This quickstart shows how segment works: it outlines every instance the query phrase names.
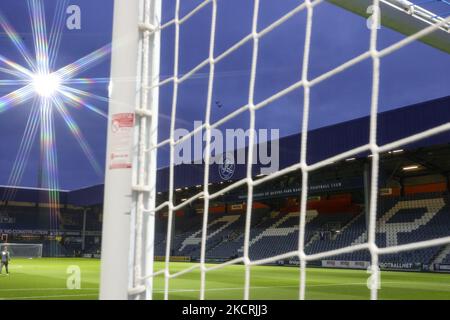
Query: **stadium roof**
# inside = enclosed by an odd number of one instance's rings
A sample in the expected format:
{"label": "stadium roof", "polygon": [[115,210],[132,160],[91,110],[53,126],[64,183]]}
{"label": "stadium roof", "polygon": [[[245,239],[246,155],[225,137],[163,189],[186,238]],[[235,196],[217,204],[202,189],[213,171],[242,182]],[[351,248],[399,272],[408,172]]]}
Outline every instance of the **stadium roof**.
{"label": "stadium roof", "polygon": [[[450,96],[445,97],[381,113],[378,116],[378,144],[383,145],[412,135],[437,126],[450,123]],[[369,117],[365,117],[309,131],[308,140],[308,152],[307,163],[311,164],[366,144],[369,138]],[[73,205],[82,206],[101,204],[103,200],[103,184],[71,191],[59,191],[62,197],[61,202]],[[185,188],[203,184],[204,170],[204,164],[182,164],[174,167],[174,188]],[[280,170],[298,162],[300,158],[301,134],[296,134],[279,139]],[[436,154],[420,155],[413,152],[409,152],[396,159],[404,161],[414,161],[428,167],[433,172],[440,173],[450,171],[450,164],[448,160],[443,163],[436,159]],[[446,132],[400,147],[405,150],[416,150],[423,147],[446,144],[450,143],[450,132]],[[15,201],[39,202],[44,197],[42,189],[30,188],[15,188],[18,190]],[[158,169],[157,178],[157,191],[164,192],[168,190],[169,180],[169,167]],[[219,164],[212,164],[210,170],[210,183],[217,184],[223,181],[219,173]],[[229,179],[235,181],[246,177],[246,165],[236,165],[233,176]],[[261,165],[255,163],[253,172],[255,176],[260,172]],[[355,157],[367,158],[368,153],[362,153]],[[0,191],[3,195],[4,190],[11,187],[0,186]],[[391,160],[391,166],[398,166],[397,162]],[[450,151],[446,157],[450,158]]]}
{"label": "stadium roof", "polygon": [[[389,111],[378,114],[378,122],[377,141],[379,146],[401,139],[450,122],[450,96],[445,97]],[[308,136],[308,150],[307,163],[312,164],[353,149],[367,144],[369,140],[369,126],[370,116],[361,118],[309,131]],[[204,164],[183,164],[174,167],[174,188],[182,188],[203,184],[204,172]],[[301,133],[279,139],[280,169],[288,167],[299,162],[301,146]],[[408,150],[433,145],[450,143],[450,132],[446,132],[400,147],[403,149]],[[157,191],[168,191],[169,181],[169,167],[158,169],[157,182]],[[218,164],[211,164],[209,182],[214,183],[219,183],[224,180],[220,177]],[[231,180],[239,180],[246,177],[246,165],[237,164]],[[253,176],[259,175],[262,166],[256,163],[253,167]],[[369,153],[362,153],[354,157],[366,157]]]}

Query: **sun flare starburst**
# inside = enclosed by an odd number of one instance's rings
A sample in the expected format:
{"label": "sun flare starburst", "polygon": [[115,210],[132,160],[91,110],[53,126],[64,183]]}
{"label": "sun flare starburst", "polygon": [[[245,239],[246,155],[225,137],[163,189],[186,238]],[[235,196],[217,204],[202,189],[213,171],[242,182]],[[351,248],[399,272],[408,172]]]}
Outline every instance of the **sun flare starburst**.
{"label": "sun flare starburst", "polygon": [[19,148],[9,178],[8,185],[12,187],[3,196],[4,203],[15,198],[17,187],[21,182],[25,168],[30,156],[31,148],[40,131],[40,141],[42,168],[42,187],[48,190],[48,199],[50,211],[51,223],[50,229],[57,230],[59,215],[59,198],[58,163],[56,145],[55,122],[60,119],[65,123],[96,173],[101,176],[102,170],[77,123],[71,115],[70,108],[77,110],[84,109],[93,112],[103,118],[107,117],[106,112],[88,102],[88,98],[104,102],[108,99],[74,87],[79,84],[94,85],[98,83],[103,85],[107,83],[107,78],[77,78],[79,74],[99,63],[109,55],[111,48],[109,44],[102,47],[68,65],[57,69],[56,62],[61,42],[65,10],[68,4],[68,0],[57,1],[54,17],[50,32],[47,34],[43,0],[27,0],[34,45],[34,55],[28,49],[12,25],[0,10],[0,27],[9,38],[27,65],[22,65],[0,54],[0,73],[14,78],[0,81],[0,87],[15,86],[20,88],[0,97],[0,115],[16,106],[25,106],[30,108],[29,115]]}
{"label": "sun flare starburst", "polygon": [[57,74],[51,73],[45,73],[43,74],[37,74],[33,76],[32,81],[33,87],[36,93],[40,96],[46,98],[51,98],[57,93],[59,89],[61,84],[61,80]]}

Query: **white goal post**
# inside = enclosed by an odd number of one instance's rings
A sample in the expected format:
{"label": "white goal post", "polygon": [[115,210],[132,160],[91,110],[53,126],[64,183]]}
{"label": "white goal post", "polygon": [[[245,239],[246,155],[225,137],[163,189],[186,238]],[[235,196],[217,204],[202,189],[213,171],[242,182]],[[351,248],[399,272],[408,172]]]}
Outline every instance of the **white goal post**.
{"label": "white goal post", "polygon": [[[209,201],[216,198],[219,194],[210,194],[208,188],[209,174],[211,129],[220,124],[210,122],[210,114],[214,81],[214,66],[218,58],[214,51],[214,47],[218,0],[206,0],[184,15],[180,15],[180,0],[176,0],[175,14],[173,19],[161,25],[161,0],[139,0],[133,1],[115,0],[110,99],[103,231],[100,299],[152,299],[152,280],[157,275],[164,276],[164,298],[168,299],[171,279],[194,270],[199,270],[201,274],[199,299],[205,299],[206,274],[227,265],[241,263],[245,265],[244,299],[250,299],[250,279],[251,267],[285,258],[297,257],[300,261],[299,299],[305,299],[306,273],[306,262],[358,250],[370,250],[373,278],[378,279],[378,259],[379,255],[411,250],[450,243],[450,237],[392,247],[380,248],[376,245],[375,236],[379,155],[385,152],[436,134],[450,130],[449,123],[385,145],[377,145],[377,121],[381,59],[415,41],[420,41],[450,54],[449,18],[438,17],[421,8],[403,0],[329,0],[334,4],[362,16],[368,16],[368,6],[381,9],[371,11],[374,23],[370,25],[370,45],[364,53],[313,79],[308,78],[310,40],[315,8],[326,1],[320,0],[299,1],[299,5],[262,30],[258,29],[259,6],[260,0],[254,0],[252,32],[222,53],[219,59],[223,59],[246,43],[252,44],[253,50],[248,104],[240,108],[250,113],[250,130],[254,129],[256,113],[271,102],[299,88],[304,87],[303,122],[301,128],[302,149],[299,163],[255,181],[251,175],[252,161],[248,161],[247,178],[232,184],[227,191],[246,184],[248,190],[243,257],[209,268],[205,263],[205,254]],[[372,157],[368,239],[366,243],[346,247],[341,249],[309,255],[304,253],[308,176],[313,171],[362,152],[370,152]],[[310,89],[319,83],[363,61],[372,61],[372,96],[370,108],[370,138],[367,144],[313,164],[307,164],[307,142],[309,123]],[[302,176],[298,250],[259,261],[251,261],[249,257],[251,214],[254,187],[281,175],[295,170],[301,170]],[[187,137],[194,135],[200,129],[205,130],[207,135],[204,186],[196,196],[176,206],[173,199],[174,187],[174,149],[177,143],[174,139],[175,118],[178,85],[204,66],[210,66],[205,124]],[[258,47],[260,39],[299,12],[307,12],[303,66],[301,80],[255,105],[253,101],[256,71],[258,63]],[[175,211],[182,208],[201,196],[204,201],[200,263],[175,274],[170,274],[169,263],[173,215]],[[199,65],[180,77],[178,67],[180,26],[207,5],[211,9],[211,16],[209,57]],[[165,268],[157,273],[153,271],[154,216],[162,209],[168,210],[168,223]],[[169,200],[155,208],[156,164],[157,150],[164,146],[170,147],[171,158],[170,163]],[[174,86],[170,138],[158,143],[158,89],[169,82]],[[170,26],[175,27],[174,52],[174,69],[171,77],[163,81],[159,80],[160,46],[160,33]],[[376,21],[406,35],[404,39],[381,50],[377,49],[378,31]],[[113,123],[122,114],[133,114],[134,134],[129,135],[125,123],[119,135]],[[129,161],[117,164],[114,160],[114,152],[122,152]],[[377,282],[370,291],[372,299],[377,299]],[[234,112],[221,120],[231,119],[240,112]],[[124,259],[124,252],[129,253],[129,260]],[[249,148],[249,158],[252,158],[252,148]],[[254,141],[250,134],[249,145]]]}
{"label": "white goal post", "polygon": [[20,243],[2,243],[0,246],[0,252],[6,249],[10,254],[10,259],[19,258],[42,258],[43,250],[43,244]]}
{"label": "white goal post", "polygon": [[[154,220],[153,215],[144,215],[143,209],[151,210],[155,203],[156,163],[156,149],[147,152],[151,145],[155,145],[157,141],[158,87],[152,90],[148,89],[152,83],[159,83],[159,33],[153,33],[152,26],[157,25],[161,14],[161,0],[143,1],[145,0],[130,1],[116,0],[114,4],[114,17],[110,93],[106,171],[105,178],[105,195],[103,220],[100,299],[126,299],[130,297],[128,289],[138,287],[142,281],[141,274],[146,270],[152,272],[153,262],[153,236]],[[113,132],[115,128],[113,124],[114,118],[121,115],[131,115],[133,120],[131,129],[136,129],[130,135],[128,123],[123,124],[123,131]],[[147,285],[133,297],[149,298],[152,278],[143,281]],[[114,153],[120,153],[125,160],[120,163],[114,162]],[[146,237],[142,236],[145,223]],[[129,252],[129,260],[123,256]],[[152,259],[142,259],[149,256]]]}

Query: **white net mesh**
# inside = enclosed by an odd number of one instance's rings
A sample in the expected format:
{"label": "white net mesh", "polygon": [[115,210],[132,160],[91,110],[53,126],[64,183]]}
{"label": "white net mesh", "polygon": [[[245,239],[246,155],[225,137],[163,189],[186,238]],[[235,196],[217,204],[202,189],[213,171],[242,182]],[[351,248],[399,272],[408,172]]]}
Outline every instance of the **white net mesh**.
{"label": "white net mesh", "polygon": [[[377,299],[378,259],[381,255],[441,245],[450,243],[450,237],[381,248],[376,245],[376,222],[379,162],[380,154],[449,130],[450,124],[444,124],[385,145],[377,144],[377,118],[379,103],[380,71],[381,59],[417,40],[422,40],[445,51],[449,49],[448,40],[444,45],[430,35],[439,31],[448,37],[449,18],[444,19],[406,1],[359,1],[364,4],[379,8],[381,4],[394,6],[410,19],[421,19],[423,28],[410,31],[407,37],[380,50],[377,46],[378,34],[377,22],[382,11],[374,9],[370,29],[370,44],[365,52],[331,70],[313,78],[309,77],[309,61],[314,13],[317,7],[325,1],[301,0],[296,7],[263,29],[257,28],[260,15],[260,0],[254,0],[251,32],[219,55],[215,51],[216,24],[218,11],[218,0],[206,0],[184,15],[180,15],[180,0],[176,1],[174,18],[161,25],[157,12],[158,1],[146,0],[144,6],[141,46],[143,54],[140,66],[146,76],[151,65],[152,43],[161,32],[170,27],[175,29],[173,74],[162,82],[157,78],[143,77],[141,108],[136,112],[139,116],[138,125],[141,129],[139,137],[140,147],[138,166],[134,167],[135,189],[133,226],[134,264],[134,287],[128,293],[133,296],[152,289],[146,280],[162,274],[165,279],[164,298],[169,299],[170,280],[195,270],[201,270],[200,299],[205,299],[206,274],[232,264],[245,264],[244,299],[250,299],[250,267],[289,258],[298,258],[300,262],[300,272],[299,299],[305,299],[306,262],[366,249],[370,252],[373,278],[375,282],[370,289],[372,299]],[[245,112],[250,114],[249,133],[249,146],[254,144],[256,111],[302,87],[304,94],[300,162],[256,180],[252,175],[252,161],[248,161],[246,177],[233,183],[216,193],[209,193],[211,130]],[[367,241],[335,250],[307,255],[305,251],[306,204],[308,197],[308,178],[311,172],[365,152],[370,152],[372,156],[371,167],[369,224]],[[326,80],[364,61],[372,61],[372,88],[370,110],[370,138],[366,144],[312,164],[307,163],[310,98],[311,88]],[[300,170],[302,178],[298,248],[291,252],[258,260],[251,260],[249,254],[253,193],[255,187],[296,170]],[[255,103],[255,81],[258,64],[259,41],[300,12],[306,13],[306,32],[303,55],[301,79],[295,83],[260,102]],[[210,266],[206,264],[206,247],[210,201],[219,198],[222,194],[247,185],[247,199],[243,256],[227,262]],[[252,54],[248,103],[214,123],[211,122],[215,68],[218,63],[246,44],[252,44]],[[169,273],[174,212],[199,199],[204,199],[201,241],[200,263],[176,273]],[[205,167],[203,189],[194,196],[175,206],[174,197],[174,183],[175,147],[204,129],[206,133]],[[204,67],[209,67],[205,123],[177,141],[174,135],[178,102],[178,90],[180,85]],[[179,65],[180,47],[180,26],[210,5],[211,17],[209,56],[190,71],[180,75]],[[141,259],[153,259],[150,257],[142,257],[142,237],[148,228],[143,222],[145,216],[153,216],[161,210],[168,210],[165,268],[157,272],[141,269]],[[170,138],[157,143],[145,129],[149,109],[147,96],[170,82],[173,86]],[[145,163],[150,160],[146,155],[166,146],[170,147],[170,170],[168,200],[154,208],[146,206],[143,195],[155,189],[155,182],[147,186],[148,174]],[[336,1],[331,1],[350,10],[356,1]],[[248,149],[248,159],[253,159],[253,148]]]}

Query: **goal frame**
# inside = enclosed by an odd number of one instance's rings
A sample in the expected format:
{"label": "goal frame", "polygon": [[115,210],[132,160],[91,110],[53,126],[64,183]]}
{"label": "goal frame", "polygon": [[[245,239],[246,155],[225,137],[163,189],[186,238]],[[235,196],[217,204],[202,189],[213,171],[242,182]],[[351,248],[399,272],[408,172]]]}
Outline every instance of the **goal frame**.
{"label": "goal frame", "polygon": [[11,243],[7,242],[5,243],[1,243],[0,245],[0,249],[3,249],[5,246],[9,248],[13,246],[21,247],[30,246],[35,246],[40,248],[39,252],[41,254],[36,257],[18,256],[12,255],[12,258],[16,257],[21,258],[31,258],[33,259],[42,258],[43,250],[43,244],[35,243]]}
{"label": "goal frame", "polygon": [[[380,11],[382,12],[380,19],[381,24],[406,36],[414,34],[436,23],[441,23],[444,19],[421,7],[406,0],[379,0]],[[419,41],[450,54],[450,43],[448,39],[450,35],[450,22],[442,24],[436,31],[424,35]],[[367,19],[372,13],[368,12],[367,8],[373,5],[373,0],[326,0],[329,2],[348,11],[352,12]]]}
{"label": "goal frame", "polygon": [[[156,148],[152,148],[157,142],[159,91],[157,87],[151,88],[153,84],[159,82],[160,54],[160,34],[153,32],[161,14],[162,0],[142,0],[130,1],[114,0],[113,40],[111,66],[107,150],[102,240],[101,265],[100,298],[104,300],[151,299],[152,285],[152,278],[143,279],[144,270],[153,271],[154,215],[145,213],[154,210],[156,189],[147,187],[156,185]],[[123,113],[133,114],[134,130],[133,139],[128,141],[129,156],[132,160],[132,165],[120,168],[110,168],[115,142],[112,132],[112,119],[114,115]],[[118,259],[119,254],[122,258]]]}

